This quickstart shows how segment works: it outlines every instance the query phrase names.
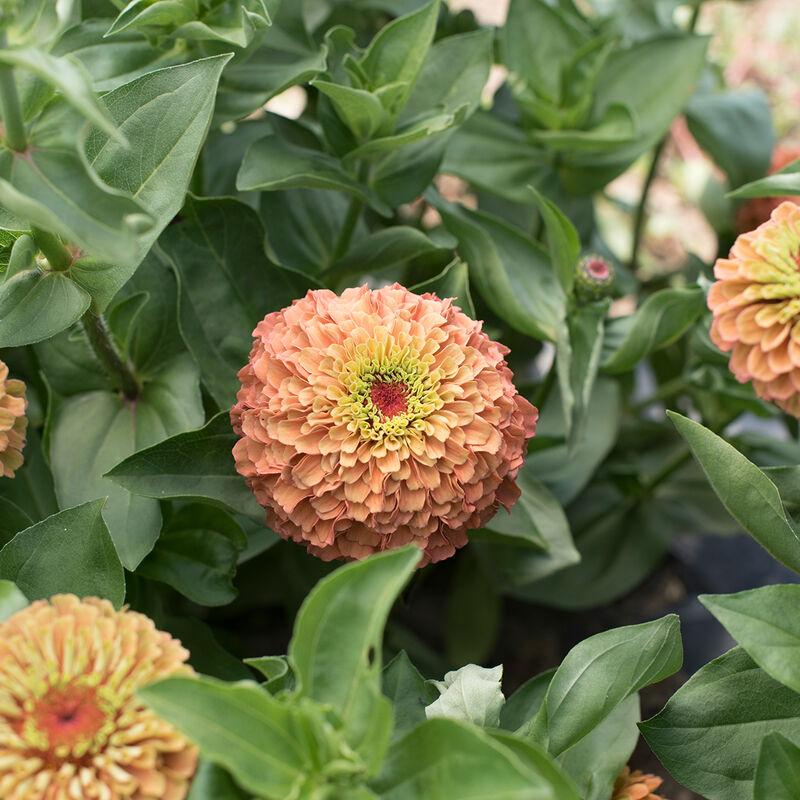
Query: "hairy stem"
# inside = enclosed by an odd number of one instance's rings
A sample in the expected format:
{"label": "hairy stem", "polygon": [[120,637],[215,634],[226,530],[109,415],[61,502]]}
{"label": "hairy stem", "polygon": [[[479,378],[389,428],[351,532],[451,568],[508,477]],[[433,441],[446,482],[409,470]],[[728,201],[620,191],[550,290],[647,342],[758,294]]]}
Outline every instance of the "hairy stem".
{"label": "hairy stem", "polygon": [[118,386],[126,400],[135,401],[139,397],[141,390],[139,383],[128,365],[124,362],[112,341],[105,320],[90,310],[84,314],[81,321],[91,346],[98,359]]}
{"label": "hairy stem", "polygon": [[67,269],[71,266],[73,258],[67,247],[61,241],[56,235],[40,229],[31,225],[31,232],[35,242],[40,251],[44,254],[51,268],[55,271],[62,271]]}
{"label": "hairy stem", "polygon": [[[27,142],[17,88],[12,67],[0,67],[0,114],[2,118],[5,142],[13,151],[24,152],[27,148]],[[6,46],[6,39],[5,32],[0,31],[0,50]]]}

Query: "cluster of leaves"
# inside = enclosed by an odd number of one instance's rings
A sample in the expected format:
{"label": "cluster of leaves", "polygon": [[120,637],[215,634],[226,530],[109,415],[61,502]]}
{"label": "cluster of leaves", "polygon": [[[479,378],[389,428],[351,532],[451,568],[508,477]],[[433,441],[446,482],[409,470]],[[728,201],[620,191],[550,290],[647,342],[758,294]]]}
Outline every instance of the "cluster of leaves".
{"label": "cluster of leaves", "polygon": [[[734,448],[715,434],[746,411],[795,433],[789,423],[732,378],[706,331],[709,266],[692,257],[675,273],[643,279],[636,263],[616,263],[595,216],[595,198],[609,182],[659,146],[678,114],[725,174],[731,194],[712,214],[725,246],[739,198],[800,192],[797,164],[764,180],[774,142],[768,108],[759,93],[727,90],[706,55],[707,39],[680,25],[679,0],[511,0],[507,24],[496,32],[432,0],[25,0],[0,15],[0,114],[0,357],[28,386],[30,423],[25,465],[14,480],[0,479],[0,572],[3,613],[63,590],[129,603],[184,640],[199,671],[216,678],[171,681],[143,692],[149,704],[196,739],[206,759],[191,797],[412,798],[503,796],[547,800],[606,800],[636,741],[639,689],[679,668],[680,640],[674,618],[603,633],[576,646],[557,670],[537,676],[504,702],[496,682],[473,670],[452,675],[438,688],[425,682],[404,654],[381,671],[381,636],[389,610],[417,560],[407,550],[341,569],[318,584],[300,609],[288,655],[242,663],[219,645],[202,619],[236,599],[235,570],[252,567],[259,579],[240,583],[239,610],[284,604],[292,616],[325,567],[278,541],[233,464],[229,415],[257,321],[313,288],[392,282],[451,298],[509,347],[520,390],[541,408],[539,430],[518,480],[523,495],[510,514],[493,518],[457,562],[445,643],[452,664],[485,660],[497,635],[498,593],[564,608],[590,608],[624,595],[658,565],[677,533],[745,528],[779,560],[798,571],[796,444],[743,435]],[[796,748],[770,729],[800,744],[789,608],[792,586],[707,601],[743,647],[704,668],[643,730],[675,776],[715,800],[780,800],[780,782],[798,766]],[[616,264],[617,282],[609,297],[588,300],[575,291],[574,265],[589,250]],[[302,87],[308,104],[297,120],[264,111],[266,102],[290,87]],[[491,69],[499,63],[508,75],[491,102],[482,97]],[[612,295],[635,296],[635,313],[608,317]],[[691,410],[707,427],[676,416],[679,437],[662,411],[668,405]],[[443,173],[463,181],[463,194],[444,191]],[[253,678],[252,666],[267,678],[266,684],[223,682]],[[754,698],[745,710],[736,693],[746,691]],[[453,702],[451,684],[468,699]]]}

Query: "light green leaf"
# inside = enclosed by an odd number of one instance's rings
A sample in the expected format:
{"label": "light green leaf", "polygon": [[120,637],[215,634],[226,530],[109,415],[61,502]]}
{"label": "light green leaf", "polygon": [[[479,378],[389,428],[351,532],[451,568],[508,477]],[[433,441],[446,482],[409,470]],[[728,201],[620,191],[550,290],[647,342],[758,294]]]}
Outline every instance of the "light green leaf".
{"label": "light green leaf", "polygon": [[679,289],[663,289],[649,296],[634,315],[630,329],[620,345],[602,364],[602,369],[607,372],[616,373],[630,370],[642,359],[651,353],[674,342],[684,334],[706,310],[705,294],[699,286]]}
{"label": "light green leaf", "polygon": [[449,672],[445,675],[443,681],[433,681],[433,685],[439,690],[440,696],[433,702],[425,707],[426,719],[443,718],[455,719],[473,724],[479,727],[498,727],[501,710],[505,701],[501,688],[503,665],[492,668],[484,668],[474,664],[470,664],[457,670]]}
{"label": "light green leaf", "polygon": [[192,781],[190,790],[186,800],[250,800],[250,795],[236,785],[232,778],[225,770],[209,761],[201,760],[196,773]]}
{"label": "light green leaf", "polygon": [[575,276],[575,269],[580,249],[580,240],[574,226],[558,207],[533,187],[529,186],[545,225],[547,233],[548,250],[552,263],[556,270],[561,286],[567,295],[571,294]]}
{"label": "light green leaf", "polygon": [[17,534],[0,552],[0,577],[14,582],[29,600],[43,599],[59,593],[72,593],[81,597],[96,596],[109,599],[118,608],[122,605],[125,595],[125,582],[123,570],[101,513],[105,501],[101,499],[59,512]]}
{"label": "light green leaf", "polygon": [[[623,700],[643,687],[664,679],[679,669],[682,662],[682,649],[678,616],[669,615],[652,622],[612,629],[588,638],[571,649],[557,670],[549,686],[544,705],[539,713],[541,728],[533,734],[535,738],[543,737],[551,754],[559,755],[575,745],[594,730]],[[539,733],[543,727],[547,734]]]}
{"label": "light green leaf", "polygon": [[776,173],[765,178],[751,182],[731,192],[727,196],[736,199],[743,199],[757,197],[771,197],[789,195],[800,195],[800,159],[792,162]]}
{"label": "light green leaf", "polygon": [[379,129],[384,122],[386,114],[380,100],[373,94],[367,91],[333,83],[329,81],[315,80],[310,84],[323,94],[329,98],[338,115],[358,140],[370,139]]}
{"label": "light green leaf", "polygon": [[29,604],[29,600],[19,589],[13,581],[2,579],[0,582],[0,622],[5,621],[11,616],[24,608]]}
{"label": "light green leaf", "polygon": [[438,692],[419,672],[413,664],[405,651],[401,650],[386,666],[383,671],[382,686],[382,693],[392,701],[394,713],[393,741],[426,720],[425,707],[436,699]]}
{"label": "light green leaf", "polygon": [[141,449],[118,463],[105,474],[111,481],[135,494],[158,499],[185,499],[215,502],[224,508],[263,522],[264,514],[243,478],[236,472],[232,450],[238,438],[231,428],[229,411],[223,411],[216,415],[204,427],[176,435],[148,448]]}
{"label": "light green leaf", "polygon": [[63,507],[103,496],[109,497],[103,513],[123,565],[132,571],[153,547],[161,528],[161,516],[157,501],[132,495],[103,476],[107,471],[130,454],[179,432],[195,427],[204,419],[196,369],[187,356],[175,360],[144,387],[141,398],[133,403],[126,402],[120,395],[99,391],[78,395],[64,402],[58,409],[52,424],[50,455],[57,495]]}
{"label": "light green leaf", "polygon": [[661,712],[639,726],[651,749],[678,782],[710,800],[752,800],[754,775],[761,741],[767,734],[778,733],[800,746],[800,695],[775,681],[755,664],[743,649],[735,648],[703,667],[674,694]]}
{"label": "light green leaf", "polygon": [[705,595],[700,597],[701,601],[727,629],[754,661],[772,677],[800,694],[800,625],[797,618],[796,610],[800,601],[800,586],[789,584],[768,586],[729,595]]}
{"label": "light green leaf", "polygon": [[515,732],[524,737],[523,729],[527,729],[533,722],[544,700],[549,685],[556,670],[552,668],[529,679],[512,694],[507,700],[501,711],[500,718],[500,726],[505,730]]}
{"label": "light green leaf", "polygon": [[778,733],[770,733],[762,739],[755,775],[753,800],[794,800],[800,781],[800,748]]}
{"label": "light green leaf", "polygon": [[670,410],[668,415],[690,447],[715,492],[731,515],[774,557],[795,571],[800,573],[800,539],[787,516],[777,488],[767,475],[725,440],[701,425]]}

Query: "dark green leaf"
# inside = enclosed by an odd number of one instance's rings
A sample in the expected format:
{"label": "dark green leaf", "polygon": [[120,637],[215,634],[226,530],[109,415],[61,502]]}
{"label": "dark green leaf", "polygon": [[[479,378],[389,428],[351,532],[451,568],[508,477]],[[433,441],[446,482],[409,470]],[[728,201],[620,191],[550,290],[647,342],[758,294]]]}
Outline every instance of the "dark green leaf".
{"label": "dark green leaf", "polygon": [[634,315],[631,327],[620,345],[602,364],[603,371],[617,373],[630,370],[643,358],[655,351],[672,343],[682,336],[706,310],[705,294],[700,287],[679,289],[663,289],[648,297]]}
{"label": "dark green leaf", "polygon": [[252,673],[242,661],[220,645],[211,629],[199,619],[187,616],[167,617],[164,623],[164,629],[181,641],[190,652],[189,664],[199,673],[224,680],[231,681],[251,679]]}
{"label": "dark green leaf", "polygon": [[139,566],[137,572],[145,577],[167,583],[194,602],[208,606],[224,605],[233,601],[237,594],[232,582],[236,569],[238,553],[245,548],[247,541],[244,531],[229,514],[217,508],[199,504],[192,504],[180,508],[166,523],[155,547]]}
{"label": "dark green leaf", "polygon": [[800,573],[800,539],[786,515],[777,487],[760,469],[726,441],[701,425],[674,412],[667,413],[688,444],[717,495],[730,513],[770,554],[795,571]]}
{"label": "dark green leaf", "polygon": [[394,713],[393,741],[426,720],[425,708],[439,696],[438,690],[425,680],[413,664],[403,649],[383,670],[382,693],[392,701]]}
{"label": "dark green leaf", "polygon": [[529,679],[508,698],[501,711],[500,718],[500,725],[503,729],[514,732],[519,730],[533,721],[543,702],[549,685],[556,670],[551,669]]}
{"label": "dark green leaf", "polygon": [[730,198],[741,199],[756,197],[769,197],[800,194],[800,158],[785,167],[775,174],[742,186],[729,194]]}
{"label": "dark green leaf", "polygon": [[229,510],[263,521],[264,514],[244,480],[235,470],[232,449],[238,438],[231,428],[229,411],[219,413],[202,428],[173,436],[158,444],[139,451],[117,464],[106,474],[115,483],[136,494],[159,499],[175,498],[214,501]]}
{"label": "dark green leaf", "polygon": [[755,775],[753,800],[794,800],[800,780],[800,748],[778,733],[770,733],[762,739]]}
{"label": "dark green leaf", "polygon": [[454,299],[454,305],[458,306],[465,314],[475,320],[476,314],[469,287],[468,266],[457,258],[444,268],[442,272],[430,279],[411,288],[412,291],[419,293],[431,292],[436,294],[441,299],[450,298]]}
{"label": "dark green leaf", "polygon": [[577,232],[571,222],[557,206],[537,191],[534,187],[530,185],[529,189],[533,194],[535,201],[546,227],[548,247],[550,258],[565,294],[571,295],[574,282],[576,264],[580,250],[580,242]]}
{"label": "dark green leaf", "polygon": [[735,648],[702,668],[672,697],[660,713],[639,726],[650,747],[677,781],[710,800],[752,800],[754,775],[761,741],[769,733],[779,733],[800,745],[800,695],[776,682],[757,666],[741,648]]}
{"label": "dark green leaf", "polygon": [[225,770],[209,761],[201,760],[197,771],[193,779],[187,800],[250,800],[250,794],[239,788],[231,777]]}
{"label": "dark green leaf", "polygon": [[121,606],[125,596],[125,583],[123,570],[101,513],[104,500],[96,500],[59,512],[17,534],[0,552],[0,577],[14,581],[27,598],[37,600],[61,593],[72,593],[81,597],[96,596],[107,598],[117,607]]}

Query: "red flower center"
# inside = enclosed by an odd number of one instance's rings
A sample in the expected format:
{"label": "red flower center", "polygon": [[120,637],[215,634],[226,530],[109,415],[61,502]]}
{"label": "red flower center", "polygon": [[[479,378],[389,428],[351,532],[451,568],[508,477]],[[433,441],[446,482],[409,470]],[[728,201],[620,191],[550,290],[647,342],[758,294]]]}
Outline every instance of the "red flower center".
{"label": "red flower center", "polygon": [[381,413],[386,418],[390,418],[407,410],[408,405],[406,389],[403,383],[396,381],[389,382],[385,381],[379,381],[372,384],[370,392],[370,398],[373,404]]}
{"label": "red flower center", "polygon": [[93,739],[108,718],[101,707],[94,688],[82,686],[61,688],[53,688],[36,702],[31,714],[37,729],[47,736],[50,751],[62,746],[72,749],[78,743]]}
{"label": "red flower center", "polygon": [[609,266],[602,259],[591,259],[587,265],[587,270],[592,277],[599,279],[606,279],[609,274]]}

